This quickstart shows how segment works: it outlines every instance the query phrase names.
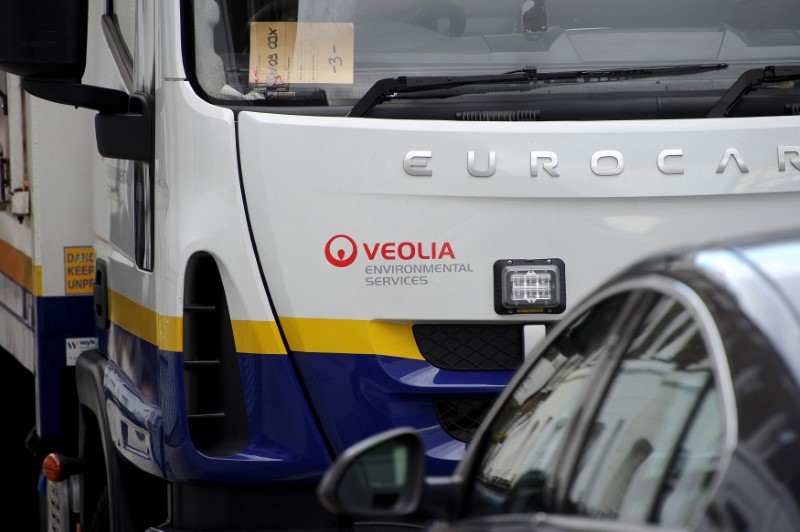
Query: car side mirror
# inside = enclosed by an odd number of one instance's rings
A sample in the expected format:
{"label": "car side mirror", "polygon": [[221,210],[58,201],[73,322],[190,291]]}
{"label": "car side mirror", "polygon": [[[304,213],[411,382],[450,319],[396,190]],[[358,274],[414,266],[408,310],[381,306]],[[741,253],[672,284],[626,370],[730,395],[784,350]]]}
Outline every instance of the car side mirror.
{"label": "car side mirror", "polygon": [[407,515],[419,510],[425,484],[425,453],[420,436],[411,429],[402,428],[390,430],[367,439],[350,448],[336,460],[320,482],[317,493],[320,501],[329,511],[341,514],[388,517]]}

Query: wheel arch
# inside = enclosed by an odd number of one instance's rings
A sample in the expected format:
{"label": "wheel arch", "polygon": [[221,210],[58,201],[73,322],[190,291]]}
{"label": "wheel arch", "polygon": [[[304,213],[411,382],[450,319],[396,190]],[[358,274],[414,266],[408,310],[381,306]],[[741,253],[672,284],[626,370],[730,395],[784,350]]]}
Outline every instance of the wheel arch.
{"label": "wheel arch", "polygon": [[165,480],[143,471],[124,458],[117,450],[111,435],[104,391],[104,378],[107,366],[110,362],[96,349],[79,355],[76,365],[76,383],[78,391],[79,413],[79,456],[82,466],[80,485],[80,521],[89,531],[97,504],[107,486],[111,530],[137,532],[164,522],[168,516],[167,510],[168,484]]}

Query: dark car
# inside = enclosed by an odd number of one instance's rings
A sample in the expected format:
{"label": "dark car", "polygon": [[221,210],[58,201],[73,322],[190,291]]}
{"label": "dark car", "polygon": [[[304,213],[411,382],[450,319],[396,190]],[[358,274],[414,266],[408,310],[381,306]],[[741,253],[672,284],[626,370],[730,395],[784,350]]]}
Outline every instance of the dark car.
{"label": "dark car", "polygon": [[799,232],[724,243],[668,253],[642,262],[598,289],[554,328],[496,401],[452,477],[425,479],[422,440],[412,430],[396,429],[355,445],[337,461],[319,485],[320,500],[333,511],[376,519],[424,519],[431,530],[652,530],[800,531],[800,236]]}

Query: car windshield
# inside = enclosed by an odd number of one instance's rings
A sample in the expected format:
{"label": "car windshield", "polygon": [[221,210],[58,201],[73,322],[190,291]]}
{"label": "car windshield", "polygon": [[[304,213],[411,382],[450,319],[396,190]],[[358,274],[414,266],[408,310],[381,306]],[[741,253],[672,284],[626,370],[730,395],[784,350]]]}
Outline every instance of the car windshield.
{"label": "car windshield", "polygon": [[377,80],[402,76],[487,75],[534,67],[540,72],[723,63],[730,66],[724,70],[603,83],[534,83],[524,87],[492,86],[493,92],[534,91],[563,94],[608,92],[647,93],[670,91],[726,90],[744,70],[790,63],[800,56],[800,3],[790,0],[274,0],[193,0],[186,34],[193,36],[193,70],[197,87],[211,99],[254,103],[258,105],[353,106]]}

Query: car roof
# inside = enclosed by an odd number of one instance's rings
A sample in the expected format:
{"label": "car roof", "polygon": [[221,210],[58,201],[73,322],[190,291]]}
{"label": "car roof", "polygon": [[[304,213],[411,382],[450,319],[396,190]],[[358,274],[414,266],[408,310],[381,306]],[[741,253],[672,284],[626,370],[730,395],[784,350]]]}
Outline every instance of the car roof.
{"label": "car roof", "polygon": [[778,293],[782,294],[787,303],[794,311],[795,317],[800,317],[800,231],[794,232],[769,235],[760,239],[751,239],[730,244],[730,248],[734,250],[739,254],[764,276],[766,280],[776,288]]}
{"label": "car roof", "polygon": [[750,319],[767,338],[781,356],[797,383],[800,384],[800,274],[800,226],[796,230],[758,234],[669,251],[638,264],[621,277],[651,273],[680,277],[688,271],[701,273],[733,297],[740,311]]}
{"label": "car roof", "polygon": [[[648,257],[632,266],[615,277],[611,283],[633,275],[651,272],[659,272],[666,273],[677,264],[691,265],[713,275],[715,264],[721,262],[723,256],[734,257],[743,264],[748,266],[781,295],[792,310],[796,319],[800,322],[800,221],[797,228],[776,232],[750,234],[739,237],[668,249]],[[721,272],[717,271],[717,277],[722,277]]]}

